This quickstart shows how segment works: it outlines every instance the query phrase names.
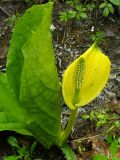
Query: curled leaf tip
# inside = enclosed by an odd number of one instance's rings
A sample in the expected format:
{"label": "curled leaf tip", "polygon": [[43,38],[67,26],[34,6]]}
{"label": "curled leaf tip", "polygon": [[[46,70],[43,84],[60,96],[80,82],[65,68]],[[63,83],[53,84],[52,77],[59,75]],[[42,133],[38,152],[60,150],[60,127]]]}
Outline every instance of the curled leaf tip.
{"label": "curled leaf tip", "polygon": [[96,98],[96,97],[101,91],[105,85],[108,79],[110,71],[110,61],[108,57],[103,54],[97,46],[95,42],[87,51],[73,62],[66,70],[63,76],[62,89],[63,96],[66,104],[72,109],[74,109],[77,107],[83,106],[87,104],[91,101]]}

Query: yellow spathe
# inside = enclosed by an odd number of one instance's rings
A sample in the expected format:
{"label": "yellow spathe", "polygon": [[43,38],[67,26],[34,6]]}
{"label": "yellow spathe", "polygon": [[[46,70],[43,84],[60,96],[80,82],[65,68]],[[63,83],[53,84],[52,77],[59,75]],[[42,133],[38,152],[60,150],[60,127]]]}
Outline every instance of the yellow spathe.
{"label": "yellow spathe", "polygon": [[73,62],[66,70],[63,76],[62,89],[62,91],[65,103],[72,109],[74,109],[77,107],[83,106],[87,104],[97,97],[96,96],[101,92],[101,91],[105,85],[108,79],[110,72],[110,63],[111,65],[109,58],[103,54],[97,46],[95,42],[87,51]]}

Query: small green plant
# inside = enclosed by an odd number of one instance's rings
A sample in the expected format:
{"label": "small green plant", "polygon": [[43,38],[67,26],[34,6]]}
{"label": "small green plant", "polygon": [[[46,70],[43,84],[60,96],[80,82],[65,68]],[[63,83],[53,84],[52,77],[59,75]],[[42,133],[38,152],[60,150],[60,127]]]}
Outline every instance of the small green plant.
{"label": "small green plant", "polygon": [[18,142],[16,138],[12,136],[8,137],[8,142],[11,146],[13,149],[15,153],[15,155],[9,156],[3,159],[6,160],[24,160],[22,159],[27,160],[32,160],[32,155],[37,145],[37,141],[36,141],[29,147],[23,146],[21,147]]}
{"label": "small green plant", "polygon": [[66,3],[71,6],[71,9],[70,9],[66,11],[61,12],[59,13],[59,17],[60,21],[65,21],[65,22],[72,19],[78,19],[76,20],[85,19],[88,17],[86,12],[86,8],[80,3],[72,1],[67,1]]}
{"label": "small green plant", "polygon": [[90,39],[93,43],[94,41],[101,42],[104,40],[105,36],[105,32],[101,31],[97,31],[91,35],[90,38]]}
{"label": "small green plant", "polygon": [[91,2],[86,4],[86,7],[90,13],[91,12],[95,9],[95,3]]}
{"label": "small green plant", "polygon": [[76,12],[72,10],[70,10],[66,12],[60,12],[59,15],[60,21],[65,21],[66,22],[71,19],[74,19],[76,16]]}
{"label": "small green plant", "polygon": [[94,160],[102,160],[100,159],[107,160],[120,160],[120,158],[117,157],[117,152],[119,148],[120,150],[120,137],[115,138],[110,134],[107,135],[107,141],[109,145],[110,143],[110,145],[109,149],[110,153],[107,157],[107,155],[99,154],[95,155],[93,159]]}
{"label": "small green plant", "polygon": [[102,112],[95,111],[91,111],[89,115],[84,114],[86,115],[82,115],[82,118],[86,119],[90,119],[90,120],[95,122],[97,127],[98,127],[102,126],[108,122],[109,118],[108,114],[104,111]]}
{"label": "small green plant", "polygon": [[99,8],[103,10],[103,12],[102,10],[103,16],[107,17],[111,12],[113,15],[114,11],[114,8],[112,4],[111,3],[103,2],[105,3],[101,3],[99,7]]}
{"label": "small green plant", "polygon": [[106,132],[107,133],[108,133],[114,130],[118,130],[120,126],[120,120],[119,122],[120,118],[119,115],[115,114],[112,113],[112,119],[111,116],[111,112],[110,114],[108,109],[108,111],[104,109],[100,111],[91,111],[90,114],[86,114],[82,115],[82,118],[85,119],[89,119],[91,121],[95,122],[96,126],[96,127],[100,127],[106,125],[104,124],[109,124],[107,129]]}
{"label": "small green plant", "polygon": [[6,22],[7,26],[11,27],[12,28],[15,26],[20,17],[20,16],[17,12],[16,15],[13,15],[8,18]]}
{"label": "small green plant", "polygon": [[[105,1],[107,0],[102,1],[102,0],[98,2],[94,3],[92,0],[86,3],[86,1],[81,2],[74,0],[68,0],[70,1],[66,1],[67,9],[59,13],[59,17],[60,21],[64,21],[66,22],[72,19],[79,20],[88,18],[90,19],[92,15],[92,13],[98,10],[100,10],[101,11],[103,16],[106,17],[110,15],[110,14],[114,14],[115,8],[115,6],[120,6],[120,1],[118,0],[111,0]],[[99,9],[98,7],[99,5]]]}
{"label": "small green plant", "polygon": [[118,0],[102,0],[104,1],[100,1],[99,4],[99,8],[102,12],[103,16],[106,17],[110,15],[110,14],[114,14],[115,8],[115,6],[120,6],[120,1]]}

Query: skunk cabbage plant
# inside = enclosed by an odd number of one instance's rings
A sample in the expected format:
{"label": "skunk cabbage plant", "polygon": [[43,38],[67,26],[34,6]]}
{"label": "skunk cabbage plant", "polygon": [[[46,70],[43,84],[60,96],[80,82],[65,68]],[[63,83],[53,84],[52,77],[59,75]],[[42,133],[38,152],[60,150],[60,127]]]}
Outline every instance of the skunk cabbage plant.
{"label": "skunk cabbage plant", "polygon": [[96,96],[101,92],[101,91],[105,85],[108,79],[110,72],[110,62],[109,58],[102,53],[96,43],[96,41],[87,51],[73,62],[66,70],[63,76],[62,91],[64,99],[64,100],[67,105],[71,110],[71,115],[67,126],[65,131],[62,132],[61,137],[60,144],[64,143],[67,138],[69,135],[74,124],[76,118],[77,112],[78,107],[83,106],[87,104],[97,97]]}
{"label": "skunk cabbage plant", "polygon": [[76,116],[78,107],[84,105],[88,103],[95,98],[102,89],[107,81],[109,75],[110,69],[110,62],[108,58],[101,52],[95,43],[90,48],[87,52],[82,55],[69,66],[66,70],[63,79],[62,89],[63,91],[63,96],[67,105],[72,109],[70,119],[68,125],[64,131],[61,131],[61,120],[60,97],[60,86],[59,79],[57,73],[57,69],[55,63],[54,53],[52,43],[52,38],[50,30],[52,11],[53,2],[48,2],[50,3],[39,5],[35,5],[26,11],[24,15],[20,18],[16,25],[11,39],[10,46],[8,53],[6,69],[6,73],[0,73],[0,131],[7,130],[12,130],[22,134],[33,136],[43,145],[47,148],[54,144],[62,146],[65,141],[68,137],[70,133],[74,123]]}

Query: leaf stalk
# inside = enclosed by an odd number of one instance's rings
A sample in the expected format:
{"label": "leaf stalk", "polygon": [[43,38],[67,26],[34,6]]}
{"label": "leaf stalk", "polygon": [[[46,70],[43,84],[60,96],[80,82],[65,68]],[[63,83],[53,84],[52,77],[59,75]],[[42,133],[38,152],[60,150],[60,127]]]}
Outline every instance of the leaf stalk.
{"label": "leaf stalk", "polygon": [[71,113],[67,126],[64,131],[62,131],[59,141],[59,146],[62,146],[63,145],[70,134],[72,130],[76,119],[78,108],[77,108],[73,110],[71,110]]}

